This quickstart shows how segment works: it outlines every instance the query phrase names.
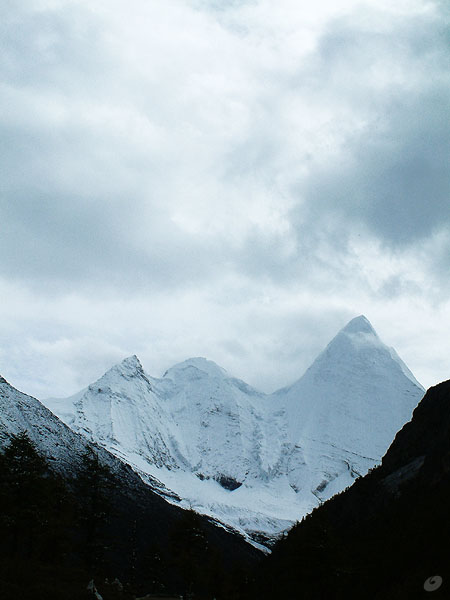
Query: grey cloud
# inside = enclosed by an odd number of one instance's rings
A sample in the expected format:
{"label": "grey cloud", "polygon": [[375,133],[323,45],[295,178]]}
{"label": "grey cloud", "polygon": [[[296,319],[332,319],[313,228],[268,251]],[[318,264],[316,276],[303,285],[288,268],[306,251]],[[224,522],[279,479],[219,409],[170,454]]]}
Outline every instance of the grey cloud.
{"label": "grey cloud", "polygon": [[[300,279],[311,284],[333,279],[337,285],[348,266],[348,231],[363,226],[391,246],[407,246],[431,234],[449,218],[446,210],[449,188],[446,160],[448,153],[448,81],[444,73],[445,50],[442,24],[416,18],[395,24],[395,42],[392,29],[378,34],[345,20],[333,22],[319,44],[317,52],[289,81],[286,72],[260,71],[267,79],[247,129],[221,145],[213,172],[225,192],[222,202],[251,177],[259,183],[254,193],[282,194],[276,182],[287,156],[300,153],[283,142],[289,123],[283,112],[284,91],[308,95],[313,90],[332,102],[347,103],[371,118],[363,133],[350,135],[339,158],[324,164],[314,155],[308,179],[301,178],[293,193],[303,197],[291,214],[291,230],[298,230],[292,250],[286,251],[284,238],[292,233],[275,234],[249,227],[242,243],[230,247],[225,234],[216,236],[186,234],[174,225],[163,203],[171,178],[179,178],[178,194],[183,188],[183,177],[164,153],[175,149],[176,139],[159,157],[156,148],[137,148],[122,135],[115,135],[115,123],[88,121],[90,105],[78,107],[72,97],[62,120],[42,122],[39,114],[20,124],[20,106],[14,123],[1,123],[2,187],[2,273],[12,277],[80,282],[126,283],[131,289],[143,287],[169,287],[199,283],[213,277],[219,266],[240,272],[252,279],[270,279],[284,284]],[[46,88],[81,96],[86,89],[92,106],[103,105],[111,89],[112,101],[124,102],[112,80],[115,69],[125,83],[124,66],[104,51],[99,23],[94,15],[67,8],[63,11],[31,12],[4,25],[9,56],[4,73],[11,84],[43,94],[41,102],[53,100]],[[399,60],[402,77],[409,67],[420,80],[412,86],[374,90],[370,69],[374,63]],[[141,100],[131,95],[127,100],[140,102],[146,114],[160,105],[143,83]],[[135,230],[139,221],[147,222],[147,234],[136,239]],[[246,188],[243,184],[242,212],[245,219]]]}
{"label": "grey cloud", "polygon": [[12,279],[51,288],[53,293],[58,288],[66,291],[75,285],[77,289],[102,287],[115,289],[118,294],[134,293],[140,290],[171,289],[188,286],[208,278],[212,281],[223,259],[224,251],[221,247],[207,245],[171,232],[167,223],[159,223],[166,236],[157,235],[158,225],[157,220],[153,221],[148,233],[150,239],[144,248],[132,244],[134,222],[127,213],[120,225],[116,223],[120,215],[133,210],[132,204],[127,208],[126,201],[121,211],[116,209],[108,219],[109,203],[95,200],[93,210],[89,207],[83,212],[69,209],[76,206],[80,198],[66,194],[62,204],[59,197],[33,190],[28,213],[23,217],[27,207],[25,202],[17,202],[21,209],[15,213],[10,210],[2,214],[0,249],[2,256],[0,273]]}
{"label": "grey cloud", "polygon": [[[165,287],[173,289],[214,275],[227,250],[223,245],[185,234],[171,222],[167,210],[159,202],[158,179],[154,189],[147,189],[149,173],[141,180],[144,190],[135,189],[134,182],[127,194],[128,176],[123,174],[120,154],[115,157],[109,171],[99,175],[103,166],[101,158],[97,159],[95,152],[88,148],[83,157],[83,133],[78,136],[72,128],[66,132],[71,138],[71,145],[61,141],[57,133],[49,137],[31,132],[9,131],[0,125],[0,146],[3,159],[1,168],[0,225],[0,274],[15,280],[66,290],[72,286],[97,286],[118,287],[122,291]],[[79,164],[72,165],[74,145],[80,153]]]}
{"label": "grey cloud", "polygon": [[223,340],[219,342],[219,346],[231,355],[235,357],[246,357],[246,351],[244,346],[237,340],[229,339],[231,340]]}
{"label": "grey cloud", "polygon": [[[384,15],[373,8],[374,25],[366,18],[345,18],[332,22],[320,41],[316,53],[294,74],[273,74],[274,81],[280,85],[279,94],[271,98],[271,92],[265,98],[266,106],[259,104],[266,120],[253,127],[251,136],[233,147],[225,174],[227,180],[252,171],[267,182],[276,175],[283,155],[280,151],[283,146],[283,91],[322,101],[328,98],[331,106],[335,103],[338,116],[342,107],[353,108],[355,119],[367,122],[363,128],[348,132],[340,153],[331,158],[304,154],[304,163],[310,162],[308,177],[301,176],[291,192],[299,198],[291,213],[291,224],[296,232],[296,251],[286,256],[283,252],[282,236],[269,238],[254,232],[249,234],[240,262],[240,268],[251,276],[264,276],[283,283],[303,278],[311,285],[314,280],[340,284],[343,276],[358,278],[358,272],[347,273],[352,260],[348,244],[349,236],[359,234],[364,238],[369,233],[385,245],[388,253],[393,249],[407,253],[449,226],[450,175],[448,164],[450,153],[450,78],[448,74],[449,45],[448,24],[442,12],[396,17],[383,23]],[[405,293],[405,285],[389,285],[386,281],[385,288],[390,293]],[[439,252],[432,258],[436,267],[444,258]]]}
{"label": "grey cloud", "polygon": [[[334,226],[328,229],[326,219],[321,222],[308,222],[300,227],[295,244],[290,241],[291,232],[274,234],[270,237],[255,230],[248,235],[244,245],[234,257],[235,264],[239,267],[239,272],[246,275],[250,281],[271,282],[285,289],[304,289],[315,290],[319,293],[326,287],[329,294],[337,292],[341,289],[343,280],[347,279],[349,274],[349,253],[347,236]],[[352,277],[357,280],[360,274],[353,272]]]}
{"label": "grey cloud", "polygon": [[[0,277],[13,282],[9,289],[30,306],[16,322],[13,305],[2,321],[15,323],[2,337],[3,361],[30,363],[30,371],[37,375],[73,361],[74,382],[79,382],[94,339],[103,340],[94,351],[99,372],[124,353],[142,352],[157,365],[200,352],[222,363],[233,373],[268,388],[294,380],[341,325],[357,313],[411,296],[430,302],[419,286],[422,274],[437,279],[448,267],[448,242],[433,243],[418,278],[408,275],[409,256],[441,236],[449,224],[448,197],[449,110],[448,39],[445,2],[439,17],[429,12],[399,18],[372,8],[329,23],[314,49],[297,57],[293,30],[281,10],[271,22],[278,5],[262,2],[231,2],[171,2],[177,18],[163,5],[142,2],[139,6],[161,15],[160,32],[140,26],[134,10],[123,3],[123,31],[119,3],[101,3],[103,13],[88,2],[65,2],[57,9],[36,11],[34,3],[5,1],[0,8],[1,59],[0,136]],[[373,240],[379,244],[374,284],[358,252]],[[384,259],[404,258],[384,275]],[[271,226],[271,209],[276,217],[284,226]],[[359,232],[362,242],[355,250],[351,242]],[[39,341],[24,348],[23,338]],[[36,353],[44,355],[41,364],[34,363]],[[238,11],[243,4],[251,4],[251,11]],[[52,387],[48,375],[41,389]],[[22,291],[31,288],[28,300]]]}
{"label": "grey cloud", "polygon": [[[1,189],[0,206],[1,220],[0,225],[1,273],[11,278],[45,285],[60,283],[63,289],[84,284],[128,288],[177,287],[213,275],[223,249],[214,248],[180,232],[171,221],[160,197],[164,158],[158,163],[150,149],[144,152],[127,145],[127,139],[114,136],[114,122],[108,128],[89,121],[89,106],[78,109],[71,97],[67,104],[67,113],[62,120],[52,120],[52,87],[55,83],[60,94],[68,81],[73,89],[82,81],[89,80],[91,89],[102,85],[102,71],[96,47],[85,47],[85,39],[76,36],[78,26],[89,29],[89,18],[79,23],[70,10],[63,13],[34,13],[7,19],[3,26],[8,34],[4,39],[8,52],[4,57],[2,77],[19,95],[11,94],[9,116],[0,123]],[[48,62],[39,46],[39,38],[48,34],[56,37]],[[13,106],[14,99],[21,98],[22,86],[26,87],[27,100],[23,106]],[[139,224],[142,230],[145,221],[148,229],[138,238],[136,230]],[[47,101],[49,105],[48,114],[41,112]],[[36,115],[27,113],[27,109],[36,110]]]}
{"label": "grey cloud", "polygon": [[[315,163],[306,181],[299,184],[298,193],[304,196],[306,203],[298,211],[297,219],[301,216],[309,228],[312,221],[320,222],[324,215],[333,220],[336,230],[344,232],[369,231],[389,247],[407,250],[449,226],[450,179],[448,165],[450,153],[450,79],[447,66],[450,54],[444,24],[436,18],[416,18],[400,27],[400,32],[375,35],[340,24],[325,36],[320,47],[320,78],[329,73],[334,82],[331,87],[338,98],[344,94],[355,97],[368,123],[362,130],[348,135],[340,156],[325,164]],[[388,60],[402,72],[398,82],[393,81],[388,87],[377,86],[375,63]]]}
{"label": "grey cloud", "polygon": [[245,5],[251,4],[256,5],[258,2],[258,0],[192,0],[192,4],[197,8],[203,10],[223,11],[232,10],[239,8]]}
{"label": "grey cloud", "polygon": [[411,297],[419,296],[423,295],[423,291],[418,284],[410,280],[406,276],[402,276],[398,275],[389,276],[383,283],[379,291],[380,296],[384,299],[391,299],[403,295],[407,295]]}
{"label": "grey cloud", "polygon": [[2,4],[0,26],[1,51],[0,67],[3,81],[13,85],[27,88],[48,89],[77,95],[92,94],[99,90],[114,73],[114,62],[102,50],[103,33],[100,22],[93,12],[87,13],[82,6],[64,4],[58,8],[38,8],[31,2]]}
{"label": "grey cloud", "polygon": [[450,125],[447,117],[450,110],[450,87],[432,85],[431,90],[421,91],[413,97],[394,103],[383,126],[384,131],[365,130],[363,135],[348,141],[347,160],[325,168],[323,172],[313,172],[306,192],[315,214],[325,211],[336,214],[345,224],[362,224],[391,246],[415,245],[419,240],[432,235],[439,229],[448,225],[450,217],[448,206],[450,195],[450,182],[447,159],[450,155]]}

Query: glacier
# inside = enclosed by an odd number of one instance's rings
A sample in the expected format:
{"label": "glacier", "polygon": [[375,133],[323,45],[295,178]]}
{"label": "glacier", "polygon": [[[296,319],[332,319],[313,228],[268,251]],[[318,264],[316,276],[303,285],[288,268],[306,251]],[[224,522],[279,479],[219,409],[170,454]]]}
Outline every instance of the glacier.
{"label": "glacier", "polygon": [[379,462],[401,427],[411,419],[412,412],[423,396],[424,390],[394,350],[383,343],[367,319],[360,315],[341,330],[298,381],[272,394],[264,394],[230,375],[215,363],[204,358],[191,358],[171,368],[159,379],[146,374],[137,356],[128,357],[82,391],[68,398],[42,400],[47,407],[74,431],[97,443],[128,464],[168,501],[210,516],[244,535],[249,541],[267,543],[333,495],[342,491]]}

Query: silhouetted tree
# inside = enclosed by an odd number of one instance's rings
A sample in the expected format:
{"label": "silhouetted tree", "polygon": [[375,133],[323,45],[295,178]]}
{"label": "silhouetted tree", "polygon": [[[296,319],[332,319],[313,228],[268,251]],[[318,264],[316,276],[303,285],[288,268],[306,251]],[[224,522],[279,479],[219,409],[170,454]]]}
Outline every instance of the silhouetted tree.
{"label": "silhouetted tree", "polygon": [[194,510],[185,510],[173,527],[170,538],[170,559],[181,579],[181,584],[184,589],[184,594],[187,598],[195,591],[204,587],[208,579],[209,564],[208,547],[208,540],[199,516]]}
{"label": "silhouetted tree", "polygon": [[107,523],[111,507],[108,498],[108,491],[111,487],[113,480],[109,468],[100,462],[97,454],[91,448],[83,456],[80,470],[77,474],[75,485],[80,498],[79,517],[79,522],[84,534],[81,539],[81,553],[84,557],[86,568],[92,578],[100,566],[104,554],[105,546],[103,536],[103,528]]}
{"label": "silhouetted tree", "polygon": [[65,510],[65,490],[60,478],[50,470],[45,459],[40,455],[35,445],[24,431],[12,437],[9,444],[0,456],[0,521],[2,532],[2,543],[8,545],[10,554],[15,557],[19,554],[32,558],[54,558],[57,550],[61,550],[61,522],[64,518]]}

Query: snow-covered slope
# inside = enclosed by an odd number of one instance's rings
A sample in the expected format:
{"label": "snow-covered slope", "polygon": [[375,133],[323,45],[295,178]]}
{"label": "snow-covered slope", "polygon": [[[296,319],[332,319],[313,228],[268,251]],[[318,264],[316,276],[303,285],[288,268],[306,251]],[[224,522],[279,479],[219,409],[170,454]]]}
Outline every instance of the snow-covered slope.
{"label": "snow-covered slope", "polygon": [[379,462],[397,432],[410,417],[423,394],[423,389],[396,354],[380,341],[367,319],[359,317],[350,322],[334,339],[299,381],[269,396],[232,377],[214,363],[203,358],[190,359],[171,368],[159,379],[148,376],[135,356],[126,359],[85,390],[68,399],[46,401],[47,406],[76,431],[97,442],[134,467],[144,479],[149,476],[161,482],[160,492],[172,500],[214,517],[248,534],[273,536],[310,511],[322,500],[350,485],[354,478]]}
{"label": "snow-covered slope", "polygon": [[379,338],[370,323],[363,315],[352,320],[330,343],[301,378],[292,385],[277,392],[274,396],[285,407],[289,428],[289,439],[295,445],[293,469],[289,473],[290,484],[300,490],[304,488],[305,481],[309,481],[309,489],[322,500],[327,498],[349,485],[356,475],[363,475],[375,464],[379,462],[393,440],[397,431],[409,420],[424,391],[412,374],[393,349],[386,346]]}
{"label": "snow-covered slope", "polygon": [[225,487],[235,487],[250,479],[267,480],[280,470],[279,459],[281,451],[278,435],[277,419],[266,396],[239,380],[231,377],[214,363],[203,358],[193,358],[177,365],[166,372],[162,380],[154,380],[155,390],[159,393],[178,428],[182,439],[185,459],[190,469],[203,479],[212,478],[222,481]]}
{"label": "snow-covered slope", "polygon": [[[56,470],[66,473],[72,472],[74,467],[80,460],[82,456],[88,449],[88,442],[84,437],[75,433],[68,427],[38,400],[19,391],[10,385],[4,378],[0,376],[0,447],[6,445],[12,435],[16,435],[24,431],[46,457]],[[101,450],[101,456],[107,455]]]}
{"label": "snow-covered slope", "polygon": [[74,430],[83,434],[93,441],[97,441],[120,457],[129,460],[131,456],[136,460],[147,462],[158,467],[174,468],[183,463],[183,458],[178,449],[177,444],[176,428],[159,397],[154,391],[151,379],[145,374],[137,356],[132,356],[112,368],[97,381],[86,389],[65,400],[46,400],[47,406]]}

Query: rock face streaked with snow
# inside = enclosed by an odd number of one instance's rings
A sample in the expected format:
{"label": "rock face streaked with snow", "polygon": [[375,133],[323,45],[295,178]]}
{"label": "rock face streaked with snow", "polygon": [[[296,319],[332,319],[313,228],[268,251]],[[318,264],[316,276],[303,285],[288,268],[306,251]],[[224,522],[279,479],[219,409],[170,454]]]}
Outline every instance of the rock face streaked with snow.
{"label": "rock face streaked with snow", "polygon": [[361,316],[354,319],[338,334],[297,382],[271,395],[265,395],[231,376],[214,363],[202,358],[190,359],[171,368],[159,379],[148,376],[135,356],[126,359],[86,389],[66,400],[46,400],[47,406],[73,429],[100,444],[134,467],[144,479],[149,476],[161,482],[160,493],[175,502],[190,506],[252,536],[274,536],[309,512],[321,501],[342,490],[380,461],[398,431],[410,418],[424,391],[395,352],[382,343],[366,318]]}
{"label": "rock face streaked with snow", "polygon": [[[89,447],[88,441],[82,436],[74,432],[38,400],[19,391],[9,384],[4,378],[0,376],[0,447],[6,445],[12,435],[16,435],[24,431],[49,461],[54,469],[64,474],[68,474],[73,472],[74,465],[77,465]],[[109,464],[116,459],[111,456],[111,461],[106,458],[107,453],[100,447],[99,452],[102,459]]]}

